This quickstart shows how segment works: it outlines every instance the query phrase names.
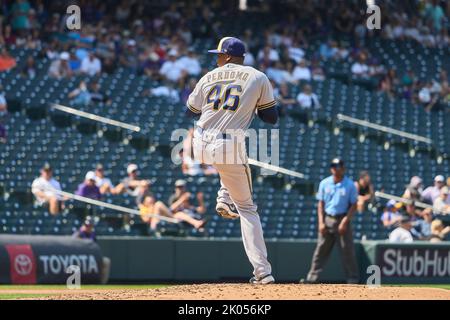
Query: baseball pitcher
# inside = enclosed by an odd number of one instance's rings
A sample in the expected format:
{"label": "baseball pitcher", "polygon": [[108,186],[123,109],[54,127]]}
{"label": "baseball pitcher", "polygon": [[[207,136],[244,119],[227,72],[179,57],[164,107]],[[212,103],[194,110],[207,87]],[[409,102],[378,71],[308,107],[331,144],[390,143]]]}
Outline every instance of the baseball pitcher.
{"label": "baseball pitcher", "polygon": [[192,116],[200,116],[194,131],[193,146],[194,158],[204,163],[213,165],[219,172],[221,183],[221,187],[218,193],[216,210],[219,215],[227,219],[233,219],[240,218],[242,235],[245,251],[254,269],[254,277],[250,278],[250,283],[257,284],[269,284],[275,281],[271,273],[271,266],[267,258],[267,252],[260,220],[256,206],[253,201],[251,175],[247,160],[247,156],[245,144],[245,132],[249,127],[256,113],[264,122],[275,124],[278,120],[278,114],[275,105],[272,86],[265,74],[251,67],[243,65],[245,53],[245,45],[241,40],[231,37],[221,39],[216,49],[208,52],[217,54],[217,63],[218,67],[202,77],[189,97],[187,104],[187,113]]}

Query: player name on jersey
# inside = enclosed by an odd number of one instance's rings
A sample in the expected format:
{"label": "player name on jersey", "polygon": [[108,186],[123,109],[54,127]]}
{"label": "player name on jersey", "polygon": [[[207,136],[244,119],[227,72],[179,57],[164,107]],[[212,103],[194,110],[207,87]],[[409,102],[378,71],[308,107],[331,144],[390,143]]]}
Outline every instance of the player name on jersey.
{"label": "player name on jersey", "polygon": [[209,83],[224,80],[238,80],[247,81],[248,77],[249,77],[249,73],[241,71],[216,71],[218,72],[214,72],[207,75],[207,82]]}

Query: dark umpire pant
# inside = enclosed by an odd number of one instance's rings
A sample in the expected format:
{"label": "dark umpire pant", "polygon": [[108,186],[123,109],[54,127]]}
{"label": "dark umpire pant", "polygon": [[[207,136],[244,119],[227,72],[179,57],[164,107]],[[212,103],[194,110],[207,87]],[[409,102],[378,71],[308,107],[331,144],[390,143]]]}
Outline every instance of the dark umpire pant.
{"label": "dark umpire pant", "polygon": [[356,261],[353,238],[351,224],[349,224],[346,233],[341,236],[338,231],[339,224],[346,215],[340,215],[335,217],[327,215],[325,217],[326,232],[324,236],[319,232],[317,245],[313,256],[311,268],[307,277],[307,281],[312,282],[317,282],[322,271],[332,251],[335,242],[337,242],[347,280],[347,283],[358,283],[359,281],[358,269]]}

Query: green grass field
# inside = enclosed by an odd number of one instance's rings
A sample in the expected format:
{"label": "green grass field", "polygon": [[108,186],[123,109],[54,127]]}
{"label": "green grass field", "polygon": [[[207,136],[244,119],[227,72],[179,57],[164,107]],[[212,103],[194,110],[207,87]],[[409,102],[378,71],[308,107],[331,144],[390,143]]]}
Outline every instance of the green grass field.
{"label": "green grass field", "polygon": [[[27,298],[36,298],[48,296],[50,294],[45,294],[35,293],[33,291],[44,290],[66,290],[66,285],[0,285],[0,300],[20,299]],[[83,290],[129,290],[150,289],[154,289],[167,287],[168,285],[160,284],[162,285],[84,285],[80,288]],[[19,293],[11,293],[11,291],[26,291]],[[24,293],[27,291],[33,292],[34,293]]]}

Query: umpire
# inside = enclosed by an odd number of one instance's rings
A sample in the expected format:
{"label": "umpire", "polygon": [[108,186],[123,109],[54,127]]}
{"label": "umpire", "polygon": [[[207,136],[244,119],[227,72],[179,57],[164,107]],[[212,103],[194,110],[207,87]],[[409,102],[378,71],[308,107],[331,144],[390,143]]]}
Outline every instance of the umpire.
{"label": "umpire", "polygon": [[355,255],[351,224],[351,220],[356,209],[357,197],[357,191],[353,181],[345,175],[344,163],[341,159],[337,158],[330,163],[330,170],[332,175],[321,181],[317,195],[318,205],[318,242],[313,256],[311,268],[307,276],[306,283],[317,283],[324,266],[332,251],[335,242],[337,242],[348,284],[354,284],[359,282],[358,272]]}

